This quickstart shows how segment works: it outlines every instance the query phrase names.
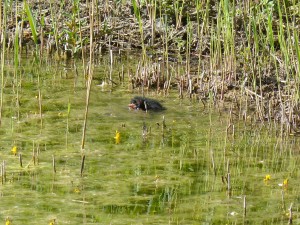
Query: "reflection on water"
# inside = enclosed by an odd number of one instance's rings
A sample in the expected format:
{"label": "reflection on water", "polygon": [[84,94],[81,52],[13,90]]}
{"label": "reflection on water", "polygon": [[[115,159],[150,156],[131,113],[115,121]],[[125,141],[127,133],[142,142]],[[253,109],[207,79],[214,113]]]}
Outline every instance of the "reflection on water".
{"label": "reflection on water", "polygon": [[[297,177],[298,172],[297,164],[298,160],[297,139],[281,140],[275,138],[275,133],[266,131],[257,125],[249,126],[235,122],[235,132],[228,131],[229,115],[213,111],[193,100],[177,98],[175,91],[167,96],[158,95],[148,89],[147,95],[160,100],[167,109],[162,112],[153,112],[129,111],[127,107],[130,100],[133,96],[142,94],[137,90],[132,90],[126,82],[118,82],[112,87],[103,83],[108,75],[105,58],[96,65],[89,110],[85,148],[84,153],[86,157],[84,170],[82,178],[80,172],[82,153],[80,149],[85,105],[85,78],[81,76],[82,68],[80,61],[72,61],[68,63],[51,61],[39,66],[26,59],[14,77],[13,66],[7,65],[1,131],[1,155],[2,163],[1,209],[3,221],[8,217],[16,224],[49,224],[53,219],[60,224],[239,224],[243,222],[249,224],[263,223],[268,224],[286,223],[289,218],[285,215],[291,202],[296,203],[298,190]],[[113,73],[116,81],[122,66],[135,67],[133,62],[128,59],[121,63],[116,63]],[[120,134],[120,143],[116,145],[115,136],[117,130]],[[283,186],[279,186],[287,177],[290,184]],[[244,195],[247,201],[246,216],[244,214]],[[265,183],[264,178],[268,173],[271,178]],[[17,147],[16,155],[12,154],[11,149]],[[294,221],[298,221],[298,216],[295,212]],[[74,64],[79,71],[76,76]],[[54,161],[56,166],[56,174],[53,169]],[[20,164],[20,153],[22,157],[22,168]],[[229,184],[231,188],[229,196],[228,190]]]}

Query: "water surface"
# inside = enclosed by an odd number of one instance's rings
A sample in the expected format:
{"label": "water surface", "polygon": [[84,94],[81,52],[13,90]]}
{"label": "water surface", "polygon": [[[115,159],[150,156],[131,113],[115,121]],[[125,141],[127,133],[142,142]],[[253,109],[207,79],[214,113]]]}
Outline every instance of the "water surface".
{"label": "water surface", "polygon": [[[144,91],[146,96],[160,100],[167,110],[159,113],[135,111],[129,111],[127,106],[131,98],[136,95],[141,95],[141,90],[130,88],[129,81],[119,82],[117,77],[122,65],[129,68],[135,68],[137,59],[131,58],[115,63],[113,75],[117,85],[99,86],[108,77],[109,69],[105,58],[95,65],[95,71],[90,100],[85,145],[85,149],[81,152],[81,145],[86,96],[85,79],[82,74],[82,65],[80,61],[61,61],[49,60],[40,64],[24,58],[21,66],[16,70],[9,60],[5,72],[4,103],[1,131],[1,149],[0,156],[5,166],[6,176],[2,176],[1,195],[1,217],[3,221],[8,217],[15,224],[48,224],[54,219],[60,224],[287,224],[289,218],[288,209],[293,202],[293,219],[296,224],[298,220],[299,170],[297,166],[299,160],[298,137],[278,138],[276,125],[270,125],[268,130],[260,124],[246,124],[236,120],[230,121],[229,113],[216,108],[205,107],[197,101],[186,98],[181,101],[177,95],[177,90],[173,90],[166,96],[153,90]],[[80,174],[82,154],[86,157],[83,175]],[[116,144],[115,136],[116,131],[120,132],[120,143]],[[18,148],[16,156],[11,151],[14,145]],[[22,168],[20,164],[18,154],[22,154]],[[264,181],[265,175],[270,175],[272,179]],[[53,168],[53,157],[55,157],[56,173]],[[246,195],[246,216],[243,204]],[[42,105],[42,119],[40,112],[39,101]],[[282,183],[288,178],[288,184]],[[68,116],[68,105],[71,111]],[[74,64],[78,70],[77,76]]]}

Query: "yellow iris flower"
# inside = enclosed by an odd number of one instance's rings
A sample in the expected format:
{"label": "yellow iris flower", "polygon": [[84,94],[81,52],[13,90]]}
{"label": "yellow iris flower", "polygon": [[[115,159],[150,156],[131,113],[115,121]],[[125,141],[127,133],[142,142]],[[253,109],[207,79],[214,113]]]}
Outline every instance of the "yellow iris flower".
{"label": "yellow iris flower", "polygon": [[6,219],[5,225],[11,225],[12,223],[11,224],[11,220],[8,216]]}
{"label": "yellow iris flower", "polygon": [[283,181],[283,186],[286,187],[288,186],[288,178]]}
{"label": "yellow iris flower", "polygon": [[80,193],[80,190],[77,186],[74,190],[74,193]]}
{"label": "yellow iris flower", "polygon": [[271,178],[272,177],[268,174],[267,174],[264,179],[264,182],[268,182]]}
{"label": "yellow iris flower", "polygon": [[11,151],[13,155],[17,155],[17,146],[13,146],[13,149],[12,147]]}
{"label": "yellow iris flower", "polygon": [[121,139],[120,134],[120,133],[117,129],[116,132],[114,139],[115,139],[115,143],[118,144],[120,143],[120,137]]}
{"label": "yellow iris flower", "polygon": [[52,219],[49,224],[50,225],[55,225],[55,221],[57,220],[53,219]]}

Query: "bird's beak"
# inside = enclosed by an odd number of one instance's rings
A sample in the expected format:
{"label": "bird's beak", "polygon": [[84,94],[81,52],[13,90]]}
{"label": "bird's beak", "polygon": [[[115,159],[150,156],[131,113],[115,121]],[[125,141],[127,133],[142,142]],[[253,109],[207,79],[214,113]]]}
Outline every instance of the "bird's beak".
{"label": "bird's beak", "polygon": [[134,110],[137,109],[136,105],[132,103],[128,105],[128,106],[130,110]]}

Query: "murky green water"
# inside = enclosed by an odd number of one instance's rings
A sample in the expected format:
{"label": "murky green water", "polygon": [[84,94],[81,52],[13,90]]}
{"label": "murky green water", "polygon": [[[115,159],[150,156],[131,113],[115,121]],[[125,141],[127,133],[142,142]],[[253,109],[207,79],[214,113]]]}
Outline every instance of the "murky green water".
{"label": "murky green water", "polygon": [[[123,63],[125,68],[130,66],[134,68],[134,59],[129,59],[114,66],[113,75],[118,85],[103,87],[98,86],[109,73],[108,64],[105,60],[96,65],[89,110],[84,154],[86,159],[82,178],[80,174],[82,153],[80,148],[85,107],[86,90],[80,61],[59,62],[51,60],[40,65],[24,58],[17,74],[9,60],[5,69],[4,107],[1,129],[1,147],[0,158],[5,164],[5,176],[0,187],[0,210],[3,223],[8,216],[14,224],[49,224],[53,218],[57,224],[287,224],[289,218],[288,209],[293,202],[293,220],[295,224],[300,223],[298,210],[299,200],[299,142],[296,136],[285,139],[276,138],[276,132],[265,131],[260,124],[248,125],[234,121],[234,136],[229,126],[229,114],[211,110],[194,101],[178,99],[176,90],[166,97],[148,91],[147,96],[159,99],[166,106],[167,110],[159,113],[149,113],[129,111],[127,107],[131,97],[140,94],[137,90],[131,90],[127,82],[121,83],[116,79]],[[40,117],[39,102],[39,89],[42,97],[42,122]],[[120,144],[116,144],[114,138],[117,129],[121,136]],[[12,146],[17,146],[17,155],[11,152]],[[53,170],[53,155],[56,163],[56,174]],[[244,196],[246,196],[246,215],[244,215]],[[265,175],[271,175],[271,180],[264,181]],[[22,154],[22,168],[17,156]],[[79,76],[76,76],[74,65],[78,68]],[[36,156],[35,164],[32,158],[33,152]],[[272,130],[277,131],[276,125],[272,125]],[[232,190],[228,193],[228,181]],[[68,117],[68,104],[70,104],[70,113]],[[288,179],[288,183],[283,185],[284,179]],[[165,128],[162,124],[165,117]]]}

